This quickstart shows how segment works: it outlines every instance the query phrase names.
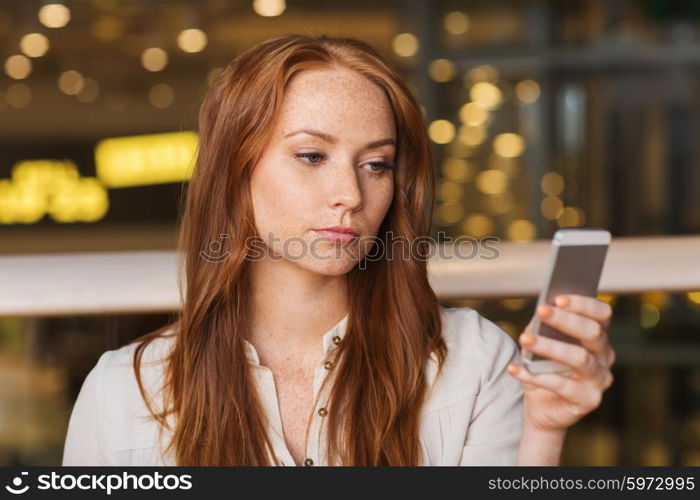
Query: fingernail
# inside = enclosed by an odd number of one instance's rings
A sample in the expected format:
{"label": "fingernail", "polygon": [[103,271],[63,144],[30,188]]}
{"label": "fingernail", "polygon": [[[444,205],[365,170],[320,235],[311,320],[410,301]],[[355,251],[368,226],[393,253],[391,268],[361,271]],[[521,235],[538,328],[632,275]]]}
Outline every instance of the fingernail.
{"label": "fingernail", "polygon": [[507,368],[508,372],[511,374],[515,374],[519,371],[519,367],[515,365],[511,364],[509,364]]}
{"label": "fingernail", "polygon": [[552,315],[552,311],[550,306],[546,304],[541,304],[538,308],[538,313],[541,316],[546,318]]}
{"label": "fingernail", "polygon": [[534,344],[536,340],[534,336],[526,333],[521,335],[521,341],[523,344],[530,345]]}
{"label": "fingernail", "polygon": [[564,295],[561,295],[556,297],[555,302],[557,306],[562,307],[567,307],[570,303],[570,301],[568,297]]}

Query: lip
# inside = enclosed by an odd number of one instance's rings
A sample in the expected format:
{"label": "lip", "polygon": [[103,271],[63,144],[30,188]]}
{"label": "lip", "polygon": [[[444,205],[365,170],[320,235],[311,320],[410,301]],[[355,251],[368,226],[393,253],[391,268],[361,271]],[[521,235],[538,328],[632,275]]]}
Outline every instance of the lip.
{"label": "lip", "polygon": [[344,227],[340,226],[335,226],[322,229],[315,229],[314,231],[326,239],[337,242],[341,242],[343,243],[350,242],[357,238],[358,234],[351,228]]}
{"label": "lip", "polygon": [[320,229],[314,229],[317,231],[325,231],[348,234],[356,236],[358,235],[358,233],[350,227],[340,226],[335,226],[331,227],[328,227]]}

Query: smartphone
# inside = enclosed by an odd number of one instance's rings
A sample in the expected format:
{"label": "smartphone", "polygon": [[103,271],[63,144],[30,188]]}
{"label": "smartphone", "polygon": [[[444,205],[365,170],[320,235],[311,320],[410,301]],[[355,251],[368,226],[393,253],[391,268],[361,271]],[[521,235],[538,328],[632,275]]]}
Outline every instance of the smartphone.
{"label": "smartphone", "polygon": [[[611,239],[611,235],[607,230],[595,228],[565,228],[557,230],[553,237],[549,261],[544,284],[540,291],[536,308],[544,303],[554,306],[554,298],[561,294],[575,294],[596,297],[600,278]],[[521,354],[522,363],[530,373],[558,372],[569,370],[570,367],[538,355],[523,347]],[[579,340],[561,332],[543,322],[536,314],[532,323],[532,335],[541,335],[569,343],[580,344]]]}

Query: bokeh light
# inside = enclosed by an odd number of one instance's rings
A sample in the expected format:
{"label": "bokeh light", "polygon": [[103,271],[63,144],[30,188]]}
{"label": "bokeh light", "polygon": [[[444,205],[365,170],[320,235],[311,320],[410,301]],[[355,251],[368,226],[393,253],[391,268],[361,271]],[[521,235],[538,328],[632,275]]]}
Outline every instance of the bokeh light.
{"label": "bokeh light", "polygon": [[179,33],[177,39],[178,47],[183,51],[189,53],[194,53],[201,52],[206,46],[208,42],[206,34],[202,30],[193,28],[191,29],[185,29]]}
{"label": "bokeh light", "polygon": [[476,177],[475,184],[479,191],[485,194],[498,194],[503,192],[508,186],[508,178],[502,170],[490,169],[480,172]]}
{"label": "bokeh light", "polygon": [[48,4],[41,7],[38,12],[38,19],[43,25],[49,28],[61,28],[68,24],[71,18],[70,10],[64,4],[57,4]]}
{"label": "bokeh light", "polygon": [[90,27],[90,31],[93,37],[103,42],[110,42],[119,39],[124,33],[124,23],[119,19],[112,16],[102,16],[93,22]]}
{"label": "bokeh light", "polygon": [[467,217],[462,223],[461,228],[465,234],[478,238],[487,236],[493,234],[495,228],[493,220],[484,214],[478,213],[473,213]]}
{"label": "bokeh light", "polygon": [[443,161],[442,166],[442,172],[446,178],[456,182],[467,182],[473,177],[473,167],[466,159],[450,157]]}
{"label": "bokeh light", "polygon": [[44,35],[40,33],[29,33],[22,37],[19,44],[22,52],[27,56],[36,58],[44,56],[49,49],[49,39]]}
{"label": "bokeh light", "polygon": [[174,91],[170,85],[162,83],[152,86],[149,92],[149,102],[155,107],[161,109],[167,108],[173,103],[175,95]]}
{"label": "bokeh light", "polygon": [[564,206],[562,200],[554,196],[547,196],[541,201],[540,208],[541,212],[544,217],[550,220],[555,220],[560,212]]}
{"label": "bokeh light", "polygon": [[462,105],[459,111],[459,118],[464,124],[477,127],[482,126],[489,120],[490,114],[488,110],[472,102]]}
{"label": "bokeh light", "polygon": [[501,170],[510,178],[514,178],[518,175],[520,168],[520,161],[516,158],[506,158],[492,152],[488,157],[488,168]]}
{"label": "bokeh light", "polygon": [[583,226],[586,220],[585,213],[579,207],[569,206],[561,209],[557,215],[557,223],[559,227],[570,227]]}
{"label": "bokeh light", "polygon": [[455,136],[455,127],[450,121],[442,119],[433,121],[429,126],[427,130],[432,141],[438,144],[445,144],[451,142]]}
{"label": "bokeh light", "polygon": [[491,215],[500,215],[510,212],[515,206],[515,197],[510,191],[504,191],[499,193],[488,196],[483,202],[483,204],[487,212]]}
{"label": "bokeh light", "polygon": [[468,15],[460,11],[454,11],[445,15],[443,22],[444,29],[450,34],[455,35],[463,35],[469,30],[470,24],[470,20]]}
{"label": "bokeh light", "polygon": [[540,185],[542,192],[550,196],[557,196],[561,194],[564,188],[564,179],[559,173],[553,172],[548,173],[544,174],[541,180]]}
{"label": "bokeh light", "polygon": [[519,82],[516,86],[515,92],[518,99],[522,102],[528,104],[532,103],[537,101],[540,95],[540,88],[539,84],[535,81],[530,79],[526,79]]}
{"label": "bokeh light", "polygon": [[524,309],[527,305],[530,299],[524,298],[512,298],[508,299],[501,299],[500,303],[502,307],[510,311],[518,311]]}
{"label": "bokeh light", "polygon": [[505,158],[514,158],[520,156],[523,152],[525,148],[525,141],[519,134],[513,133],[504,133],[496,136],[493,141],[493,149],[496,154]]}
{"label": "bokeh light", "polygon": [[447,225],[453,224],[459,221],[462,217],[464,213],[464,208],[462,204],[455,201],[442,203],[438,207],[438,216],[440,223]]}
{"label": "bokeh light", "polygon": [[141,56],[141,64],[147,71],[155,72],[163,70],[168,65],[168,55],[166,51],[158,47],[151,47],[144,50]]}
{"label": "bokeh light", "polygon": [[454,63],[448,59],[436,59],[430,63],[428,69],[429,75],[434,81],[443,83],[454,79],[456,72],[456,68]]}
{"label": "bokeh light", "polygon": [[501,90],[494,84],[490,82],[478,82],[473,85],[470,90],[470,97],[473,102],[482,107],[489,110],[497,108],[501,105],[503,98]]}
{"label": "bokeh light", "polygon": [[469,147],[477,146],[481,144],[485,141],[487,137],[487,133],[485,128],[483,127],[461,126],[459,129],[458,136],[459,141],[466,146],[471,146]]}
{"label": "bokeh light", "polygon": [[440,200],[447,201],[454,201],[460,199],[463,193],[463,189],[459,184],[454,181],[450,180],[442,180],[438,185],[437,193]]}
{"label": "bokeh light", "polygon": [[655,327],[659,323],[661,315],[658,307],[652,304],[648,303],[641,304],[640,313],[640,324],[642,328],[649,329]]}
{"label": "bokeh light", "polygon": [[686,298],[692,303],[696,305],[700,305],[700,291],[692,291],[686,293]]}
{"label": "bokeh light", "polygon": [[667,293],[660,291],[649,291],[643,292],[640,296],[640,300],[644,303],[652,304],[661,309],[665,308],[669,302],[669,297]]}
{"label": "bokeh light", "polygon": [[31,90],[29,86],[23,83],[16,83],[9,85],[5,93],[5,98],[8,105],[14,108],[25,108],[31,102],[32,96]]}
{"label": "bokeh light", "polygon": [[32,70],[31,60],[24,55],[18,54],[10,56],[6,59],[4,67],[6,74],[11,78],[18,80],[27,78]]}
{"label": "bokeh light", "polygon": [[90,78],[85,78],[83,81],[83,85],[82,89],[78,92],[77,97],[79,101],[86,103],[90,103],[96,101],[99,95],[99,85],[94,79]]}
{"label": "bokeh light", "polygon": [[403,57],[410,57],[415,55],[419,49],[419,43],[417,37],[410,33],[402,33],[395,36],[392,42],[392,48],[397,55]]}
{"label": "bokeh light", "polygon": [[525,242],[533,240],[536,234],[535,228],[531,221],[524,219],[518,219],[511,222],[508,226],[507,231],[507,235],[509,239],[515,242]]}
{"label": "bokeh light", "polygon": [[253,0],[253,10],[259,15],[265,17],[273,17],[278,16],[282,14],[286,8],[286,4],[285,0]]}
{"label": "bokeh light", "polygon": [[68,70],[61,74],[58,80],[59,89],[64,93],[68,95],[76,95],[82,90],[85,83],[84,78],[80,72],[73,70]]}
{"label": "bokeh light", "polygon": [[490,82],[492,83],[498,80],[499,76],[498,70],[494,66],[488,65],[481,65],[473,68],[466,72],[464,76],[464,83],[468,87],[477,82]]}

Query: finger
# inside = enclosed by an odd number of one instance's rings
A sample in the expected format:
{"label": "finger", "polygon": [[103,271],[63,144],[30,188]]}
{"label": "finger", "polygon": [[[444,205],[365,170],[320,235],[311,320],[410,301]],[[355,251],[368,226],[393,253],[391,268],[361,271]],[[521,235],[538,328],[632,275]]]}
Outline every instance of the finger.
{"label": "finger", "polygon": [[613,312],[612,306],[606,302],[596,298],[577,294],[563,294],[555,297],[555,305],[569,311],[575,312],[599,322],[606,328],[609,326]]}
{"label": "finger", "polygon": [[521,366],[512,364],[508,366],[508,371],[511,375],[520,380],[525,384],[529,384],[549,390],[555,393],[572,404],[581,415],[587,413],[598,406],[602,400],[602,390],[590,384],[583,380],[579,380],[556,373],[543,373],[533,374]]}
{"label": "finger", "polygon": [[598,322],[588,317],[553,306],[546,304],[541,304],[537,309],[536,313],[540,319],[542,321],[560,332],[580,340],[582,345],[589,350],[596,354],[602,355],[606,355],[608,350],[607,330]]}
{"label": "finger", "polygon": [[519,336],[519,342],[522,347],[542,356],[570,367],[584,378],[598,380],[602,380],[603,373],[605,369],[599,362],[595,355],[580,345],[572,344],[540,335],[535,336],[526,333]]}

